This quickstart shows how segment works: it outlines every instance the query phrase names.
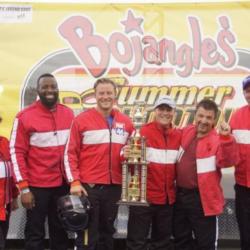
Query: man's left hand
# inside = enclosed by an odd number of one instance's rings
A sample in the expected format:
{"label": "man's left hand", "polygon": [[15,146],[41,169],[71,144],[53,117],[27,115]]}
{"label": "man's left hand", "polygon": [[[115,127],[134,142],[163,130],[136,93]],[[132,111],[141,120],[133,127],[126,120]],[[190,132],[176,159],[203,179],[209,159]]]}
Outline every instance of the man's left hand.
{"label": "man's left hand", "polygon": [[224,121],[220,123],[218,130],[219,130],[219,134],[225,136],[226,136],[230,135],[231,131],[229,124]]}

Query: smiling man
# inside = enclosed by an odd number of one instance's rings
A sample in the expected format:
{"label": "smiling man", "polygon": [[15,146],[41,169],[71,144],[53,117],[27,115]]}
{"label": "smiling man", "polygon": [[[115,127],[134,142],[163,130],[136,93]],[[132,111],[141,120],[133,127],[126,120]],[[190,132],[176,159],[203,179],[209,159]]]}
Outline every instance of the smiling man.
{"label": "smiling man", "polygon": [[66,172],[68,180],[71,184],[70,192],[76,196],[87,195],[92,205],[88,232],[88,242],[83,242],[83,233],[79,231],[76,243],[77,250],[85,249],[90,250],[113,250],[113,245],[114,221],[116,217],[118,208],[117,203],[121,195],[121,163],[120,152],[134,128],[129,118],[113,107],[116,100],[116,86],[114,82],[107,78],[100,78],[95,82],[94,86],[96,102],[96,107],[81,113],[74,119],[65,153],[65,162]]}
{"label": "smiling man", "polygon": [[40,99],[22,111],[18,113],[14,122],[11,138],[10,147],[11,156],[14,168],[14,172],[17,183],[21,192],[21,200],[22,204],[27,210],[27,219],[25,229],[25,249],[30,250],[37,249],[41,250],[45,248],[44,244],[45,230],[44,225],[47,216],[48,218],[50,245],[50,249],[55,250],[67,250],[67,234],[62,228],[59,222],[56,209],[57,199],[61,196],[67,194],[69,189],[63,177],[63,163],[64,149],[68,136],[71,123],[73,119],[73,112],[68,108],[58,103],[58,94],[59,92],[57,82],[53,75],[49,74],[42,74],[37,81],[37,93]]}
{"label": "smiling man", "polygon": [[235,140],[230,134],[230,128],[228,124],[223,121],[219,126],[219,135],[214,128],[216,121],[218,110],[216,103],[209,99],[205,99],[197,104],[195,116],[195,125],[190,125],[182,130],[181,147],[179,153],[179,159],[177,165],[177,194],[174,212],[174,228],[175,250],[191,250],[195,249],[204,250],[213,250],[217,249],[218,226],[217,216],[223,212],[224,200],[222,189],[220,185],[221,173],[220,169],[223,167],[229,167],[234,165],[238,160],[237,146]]}
{"label": "smiling man", "polygon": [[[163,250],[172,249],[172,243],[170,239],[172,235],[173,203],[175,202],[175,165],[177,160],[178,150],[180,145],[181,133],[172,125],[176,107],[174,100],[169,96],[161,96],[156,102],[154,108],[155,117],[154,121],[144,125],[141,129],[140,134],[146,138],[146,159],[149,163],[148,167],[147,186],[147,201],[151,204],[147,207],[139,206],[130,206],[129,211],[127,246],[127,250],[143,250],[147,249],[147,242],[151,224],[152,226],[150,245],[150,250]],[[126,146],[124,149],[124,154],[125,158],[129,157],[130,147]]]}

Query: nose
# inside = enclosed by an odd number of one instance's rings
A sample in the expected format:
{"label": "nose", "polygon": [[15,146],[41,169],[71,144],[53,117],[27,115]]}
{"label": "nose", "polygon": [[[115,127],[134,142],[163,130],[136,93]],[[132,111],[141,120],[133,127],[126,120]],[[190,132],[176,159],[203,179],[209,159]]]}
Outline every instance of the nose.
{"label": "nose", "polygon": [[48,92],[55,92],[56,90],[57,89],[51,86],[48,86],[46,90]]}
{"label": "nose", "polygon": [[171,112],[170,111],[166,109],[165,110],[164,108],[163,113],[167,114]]}
{"label": "nose", "polygon": [[200,120],[200,122],[204,124],[208,122],[207,121],[206,117],[202,117]]}
{"label": "nose", "polygon": [[107,93],[104,93],[103,96],[103,98],[109,98],[111,96]]}

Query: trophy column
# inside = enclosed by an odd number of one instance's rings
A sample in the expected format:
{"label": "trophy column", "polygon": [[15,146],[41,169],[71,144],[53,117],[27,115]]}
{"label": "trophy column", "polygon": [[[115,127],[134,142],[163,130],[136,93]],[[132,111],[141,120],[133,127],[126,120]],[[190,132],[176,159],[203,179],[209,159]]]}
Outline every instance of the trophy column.
{"label": "trophy column", "polygon": [[135,128],[135,134],[128,139],[128,144],[130,147],[130,154],[127,160],[122,163],[122,191],[121,200],[117,203],[120,204],[138,206],[147,206],[149,205],[146,199],[147,183],[147,166],[148,164],[146,160],[146,139],[140,135],[140,129],[144,122],[145,117],[141,111],[142,107],[137,105],[135,109],[135,112],[133,116],[133,121]]}
{"label": "trophy column", "polygon": [[128,175],[128,168],[127,164],[124,163],[126,162],[123,162],[122,167],[122,191],[121,200],[122,202],[126,202],[127,200],[127,191]]}

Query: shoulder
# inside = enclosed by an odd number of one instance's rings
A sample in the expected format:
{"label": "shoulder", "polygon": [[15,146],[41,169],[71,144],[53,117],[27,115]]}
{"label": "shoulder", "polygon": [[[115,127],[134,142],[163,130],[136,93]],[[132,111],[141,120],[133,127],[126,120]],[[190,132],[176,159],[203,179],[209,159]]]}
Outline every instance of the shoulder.
{"label": "shoulder", "polygon": [[115,117],[121,118],[127,120],[131,120],[130,117],[117,109],[113,109],[112,112],[113,113]]}
{"label": "shoulder", "polygon": [[250,112],[250,107],[247,105],[244,106],[238,109],[233,113],[232,118],[236,118],[245,114],[249,114]]}
{"label": "shoulder", "polygon": [[74,121],[81,121],[85,119],[89,119],[94,116],[94,112],[95,113],[93,108],[89,109],[86,109],[88,110],[83,111],[77,115],[74,119]]}
{"label": "shoulder", "polygon": [[9,141],[6,137],[0,136],[0,144],[5,145],[9,145]]}
{"label": "shoulder", "polygon": [[123,113],[118,110],[114,109],[116,110],[113,110],[112,112],[114,115],[114,117],[117,122],[121,122],[126,124],[128,126],[133,126],[133,124],[130,117],[127,115]]}
{"label": "shoulder", "polygon": [[189,133],[190,132],[194,132],[196,129],[195,125],[191,124],[189,125],[188,125],[180,130],[182,133],[183,134]]}
{"label": "shoulder", "polygon": [[37,106],[37,102],[32,103],[30,106],[29,106],[25,108],[19,112],[17,113],[16,118],[22,118],[28,115],[30,115],[30,113],[35,112],[36,112],[38,107]]}
{"label": "shoulder", "polygon": [[238,109],[236,110],[240,112],[246,111],[250,111],[250,109],[249,105],[245,105],[243,106]]}
{"label": "shoulder", "polygon": [[243,122],[249,117],[250,113],[250,109],[249,105],[246,105],[236,110],[232,115],[229,123],[232,128],[239,127],[237,126],[242,125],[242,121]]}
{"label": "shoulder", "polygon": [[181,129],[174,127],[170,130],[170,133],[171,135],[181,137],[182,133]]}
{"label": "shoulder", "polygon": [[70,109],[72,108],[67,107],[66,105],[58,103],[57,105],[57,109],[58,108],[62,110],[63,110],[70,112],[74,112]]}
{"label": "shoulder", "polygon": [[148,137],[146,138],[153,137],[157,137],[156,134],[158,134],[159,136],[160,132],[156,127],[154,122],[150,122],[145,124],[141,127],[140,132],[140,134],[143,136]]}
{"label": "shoulder", "polygon": [[67,114],[73,117],[74,117],[74,113],[73,113],[72,109],[71,109],[68,107],[62,104],[57,104],[57,108],[59,112],[64,112],[62,113]]}
{"label": "shoulder", "polygon": [[147,131],[151,129],[154,129],[155,127],[154,122],[150,122],[145,124],[141,127],[141,131]]}

